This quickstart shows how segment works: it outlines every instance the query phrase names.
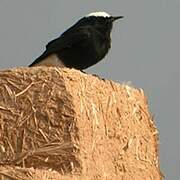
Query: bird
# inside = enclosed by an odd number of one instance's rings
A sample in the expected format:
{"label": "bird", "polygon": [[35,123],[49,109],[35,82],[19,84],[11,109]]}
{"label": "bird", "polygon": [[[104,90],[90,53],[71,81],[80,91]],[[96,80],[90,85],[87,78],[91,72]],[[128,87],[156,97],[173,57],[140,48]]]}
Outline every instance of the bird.
{"label": "bird", "polygon": [[114,16],[110,15],[106,12],[93,12],[88,14],[75,23],[75,24],[68,29],[57,38],[49,42],[46,46],[44,53],[37,58],[33,63],[29,65],[29,67],[38,66],[55,66],[72,68],[80,70],[83,70],[90,67],[94,65],[103,59],[106,55],[111,47],[111,33],[114,21],[123,18],[123,16]]}

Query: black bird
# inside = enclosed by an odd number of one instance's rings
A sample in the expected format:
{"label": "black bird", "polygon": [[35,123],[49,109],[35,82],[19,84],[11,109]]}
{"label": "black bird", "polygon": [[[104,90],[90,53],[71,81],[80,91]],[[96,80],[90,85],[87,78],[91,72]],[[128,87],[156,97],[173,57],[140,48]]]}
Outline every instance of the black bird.
{"label": "black bird", "polygon": [[29,67],[34,66],[39,66],[43,65],[48,66],[57,66],[73,68],[81,70],[85,69],[95,64],[104,58],[111,46],[111,39],[110,35],[114,21],[118,19],[123,18],[123,16],[118,16],[114,17],[105,12],[94,12],[87,15],[81,19],[75,24],[66,31],[59,37],[57,39],[53,40],[46,45],[46,49],[44,53],[33,62]]}

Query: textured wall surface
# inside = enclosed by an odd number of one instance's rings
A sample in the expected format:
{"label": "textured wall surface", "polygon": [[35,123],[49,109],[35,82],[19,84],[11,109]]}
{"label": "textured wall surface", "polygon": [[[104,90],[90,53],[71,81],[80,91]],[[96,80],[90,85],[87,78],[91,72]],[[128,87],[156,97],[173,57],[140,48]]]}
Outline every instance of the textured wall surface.
{"label": "textured wall surface", "polygon": [[85,74],[73,69],[50,67],[35,67],[33,68],[21,68],[8,70],[0,72],[0,165],[1,163],[0,172],[1,177],[32,179],[37,179],[40,177],[46,179],[72,178],[99,179],[109,179],[130,180],[134,179],[143,180],[156,180],[161,179],[158,154],[158,132],[154,125],[153,120],[148,110],[148,106],[146,98],[142,90],[134,88],[124,84],[121,85],[111,81],[101,79],[92,75]]}

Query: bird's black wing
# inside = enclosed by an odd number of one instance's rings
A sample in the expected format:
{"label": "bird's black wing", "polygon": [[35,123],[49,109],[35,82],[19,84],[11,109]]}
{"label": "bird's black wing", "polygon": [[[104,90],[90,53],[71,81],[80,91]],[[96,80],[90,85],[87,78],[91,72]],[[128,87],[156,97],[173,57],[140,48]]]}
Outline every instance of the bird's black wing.
{"label": "bird's black wing", "polygon": [[45,58],[50,55],[55,53],[59,52],[64,49],[69,48],[76,45],[76,44],[81,42],[82,41],[86,41],[91,38],[91,34],[93,33],[90,33],[91,31],[90,27],[86,26],[88,27],[81,27],[77,29],[77,28],[70,31],[68,31],[64,33],[58,38],[51,41],[46,45],[46,49],[44,53],[33,62],[29,67],[30,67],[38,63]]}
{"label": "bird's black wing", "polygon": [[78,43],[85,40],[89,39],[91,35],[90,30],[92,30],[88,27],[85,27],[81,28],[81,27],[77,29],[74,29],[74,31],[69,31],[64,33],[58,38],[54,40],[53,40],[46,45],[46,51],[48,51],[52,53],[54,53],[61,50],[62,49],[71,47],[77,43]]}

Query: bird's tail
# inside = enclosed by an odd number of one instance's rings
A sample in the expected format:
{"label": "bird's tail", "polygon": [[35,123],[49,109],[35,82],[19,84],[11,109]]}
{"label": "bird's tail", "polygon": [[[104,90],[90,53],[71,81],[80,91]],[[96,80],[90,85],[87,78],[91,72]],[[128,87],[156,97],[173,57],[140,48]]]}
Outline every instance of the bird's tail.
{"label": "bird's tail", "polygon": [[32,63],[27,67],[30,67],[37,66],[40,62],[48,56],[48,54],[44,52],[41,56],[40,56]]}

